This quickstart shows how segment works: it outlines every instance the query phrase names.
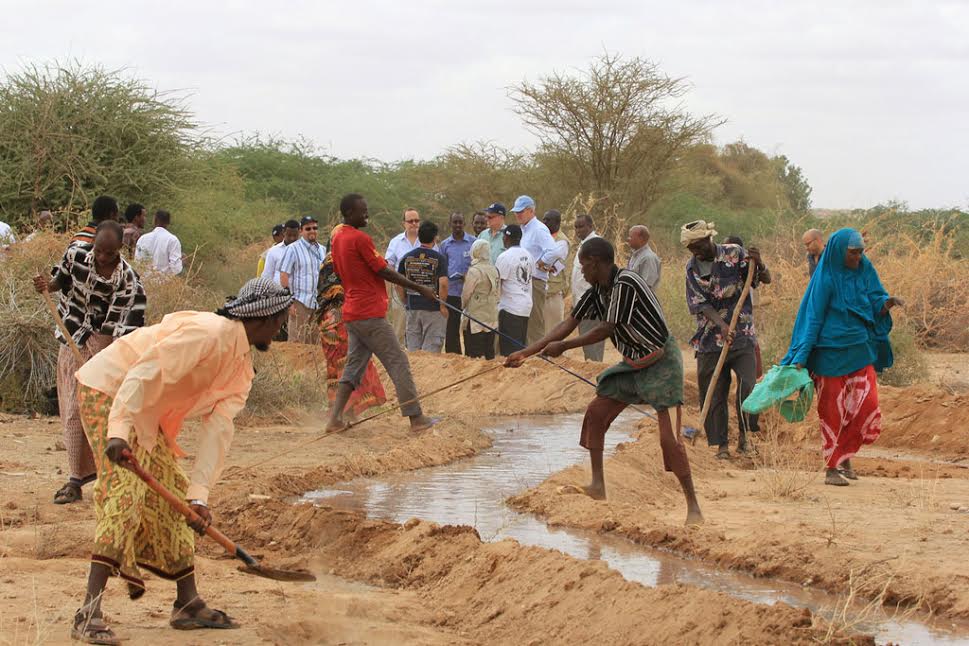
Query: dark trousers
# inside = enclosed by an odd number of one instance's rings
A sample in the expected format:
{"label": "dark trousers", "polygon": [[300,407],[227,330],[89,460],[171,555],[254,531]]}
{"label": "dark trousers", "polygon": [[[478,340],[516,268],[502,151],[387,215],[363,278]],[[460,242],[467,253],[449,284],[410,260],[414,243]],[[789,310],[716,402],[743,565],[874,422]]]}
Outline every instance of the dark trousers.
{"label": "dark trousers", "polygon": [[[504,336],[499,336],[499,351],[502,356],[507,356],[523,348],[526,340],[529,321],[529,317],[515,315],[503,310],[499,310],[499,330]],[[520,343],[515,343],[506,337],[510,337]]]}
{"label": "dark trousers", "polygon": [[[759,431],[758,416],[742,413],[741,404],[753,389],[756,383],[756,355],[753,343],[737,348],[730,348],[714,391],[705,424],[707,440],[710,446],[723,446],[728,444],[728,400],[731,383],[731,372],[736,374],[738,382],[736,403],[739,431],[739,442],[744,443],[746,432],[755,432]],[[696,353],[697,365],[697,375],[700,397],[700,406],[703,407],[705,396],[719,358],[719,352]]]}
{"label": "dark trousers", "polygon": [[471,333],[466,331],[464,334],[464,341],[465,353],[468,357],[475,358],[484,358],[490,360],[494,359],[495,355],[495,332],[489,332]]}
{"label": "dark trousers", "polygon": [[[445,352],[452,353],[461,354],[461,334],[460,327],[462,316],[454,310],[449,309],[448,313],[445,342]],[[459,312],[462,308],[461,296],[449,296],[445,299],[448,304],[455,307]]]}

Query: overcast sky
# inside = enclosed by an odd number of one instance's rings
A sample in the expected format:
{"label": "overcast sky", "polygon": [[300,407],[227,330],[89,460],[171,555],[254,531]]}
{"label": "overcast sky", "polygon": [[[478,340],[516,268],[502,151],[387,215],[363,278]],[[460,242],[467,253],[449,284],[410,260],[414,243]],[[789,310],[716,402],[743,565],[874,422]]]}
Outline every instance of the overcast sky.
{"label": "overcast sky", "polygon": [[124,68],[164,89],[184,89],[199,120],[221,134],[257,131],[290,137],[304,135],[338,157],[431,158],[453,143],[488,140],[517,149],[535,144],[512,111],[505,88],[524,78],[534,79],[553,70],[579,69],[605,50],[653,59],[670,75],[688,77],[693,86],[685,105],[696,113],[718,113],[729,121],[715,132],[717,144],[741,139],[771,154],[784,154],[806,171],[817,208],[865,207],[896,198],[916,207],[969,205],[969,126],[969,2],[786,0],[782,2],[632,0],[480,1],[220,2],[216,0],[92,3],[0,0],[0,63],[8,73],[29,62],[73,59]]}

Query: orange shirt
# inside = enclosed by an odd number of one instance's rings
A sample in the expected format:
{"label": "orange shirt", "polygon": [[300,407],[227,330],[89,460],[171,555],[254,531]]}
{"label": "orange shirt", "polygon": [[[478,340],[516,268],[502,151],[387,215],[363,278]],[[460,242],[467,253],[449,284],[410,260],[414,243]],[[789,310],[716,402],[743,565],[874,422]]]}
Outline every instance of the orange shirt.
{"label": "orange shirt", "polygon": [[113,400],[108,422],[108,438],[128,439],[133,428],[139,444],[149,451],[156,445],[159,430],[176,455],[184,455],[175,442],[185,420],[199,418],[202,422],[196,457],[186,498],[205,500],[222,471],[225,455],[234,434],[233,419],[245,405],[254,376],[250,346],[242,323],[211,313],[185,311],[166,315],[159,324],[139,329],[119,339],[96,355],[75,373],[79,383],[111,396]]}

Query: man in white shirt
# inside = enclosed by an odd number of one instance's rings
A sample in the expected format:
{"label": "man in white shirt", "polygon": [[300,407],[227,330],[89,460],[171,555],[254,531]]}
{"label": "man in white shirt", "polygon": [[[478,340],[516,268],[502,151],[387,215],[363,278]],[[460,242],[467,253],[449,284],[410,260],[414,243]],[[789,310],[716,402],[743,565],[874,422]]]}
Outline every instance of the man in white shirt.
{"label": "man in white shirt", "polygon": [[[400,261],[406,254],[420,246],[418,238],[418,229],[421,221],[419,213],[416,209],[408,207],[404,209],[402,216],[402,224],[404,231],[391,239],[384,256],[389,268],[393,271],[397,271]],[[399,341],[403,339],[405,334],[406,320],[405,307],[397,290],[388,284],[389,296],[389,304],[387,317],[394,329]],[[436,244],[432,247],[435,251],[439,250]]]}
{"label": "man in white shirt", "polygon": [[549,269],[553,267],[556,260],[564,262],[565,258],[559,258],[560,250],[555,246],[555,241],[546,225],[535,217],[535,201],[526,194],[518,197],[511,211],[515,214],[522,231],[521,246],[532,256],[534,263],[532,274],[532,307],[528,325],[528,345],[532,344],[543,337],[545,333],[544,308],[545,304]]}
{"label": "man in white shirt", "polygon": [[299,343],[314,344],[319,341],[319,330],[314,317],[317,306],[317,289],[320,269],[326,256],[326,248],[317,242],[319,225],[315,217],[308,215],[300,220],[300,238],[286,247],[284,256],[279,267],[281,287],[288,287],[294,297],[288,321],[288,333],[290,341]]}
{"label": "man in white shirt", "polygon": [[300,225],[298,221],[292,219],[285,222],[283,230],[283,236],[282,241],[276,244],[267,251],[261,277],[267,279],[272,280],[277,284],[281,285],[280,272],[280,267],[285,256],[287,247],[300,238]]}
{"label": "man in white shirt", "polygon": [[633,271],[641,276],[653,292],[657,290],[661,275],[661,260],[652,250],[648,244],[650,237],[649,229],[644,225],[634,225],[629,230],[627,236],[627,243],[632,251],[631,255],[627,263],[627,269]]}
{"label": "man in white shirt", "polygon": [[525,347],[530,321],[530,315],[534,308],[533,303],[532,273],[534,269],[534,260],[527,250],[520,246],[523,231],[519,225],[508,225],[503,232],[504,243],[506,250],[498,256],[496,263],[500,285],[499,310],[498,314],[499,350],[504,357]]}
{"label": "man in white shirt", "polygon": [[[579,240],[573,262],[571,278],[571,284],[573,307],[577,304],[585,293],[591,286],[584,278],[578,256],[578,250],[584,242],[592,238],[601,237],[594,231],[594,223],[591,215],[585,214],[576,215],[574,226],[577,240]],[[584,359],[601,362],[603,358],[605,341],[603,340],[595,344],[583,346]],[[578,326],[578,333],[582,335],[595,328],[598,323],[594,321],[580,320]]]}
{"label": "man in white shirt", "polygon": [[568,257],[570,247],[568,239],[561,230],[561,213],[556,210],[549,210],[544,215],[542,219],[552,235],[561,260],[556,260],[553,267],[549,268],[549,277],[547,282],[546,299],[544,314],[546,335],[565,318],[564,300],[568,287],[569,273],[566,269],[565,263]]}
{"label": "man in white shirt", "polygon": [[7,223],[0,221],[0,249],[4,249],[16,242],[16,238],[11,227]]}
{"label": "man in white shirt", "polygon": [[171,221],[171,216],[169,212],[164,210],[158,210],[154,217],[154,227],[150,232],[139,237],[136,247],[135,258],[141,260],[151,262],[153,269],[159,272],[176,275],[183,270],[183,256],[180,242],[177,237],[168,231]]}

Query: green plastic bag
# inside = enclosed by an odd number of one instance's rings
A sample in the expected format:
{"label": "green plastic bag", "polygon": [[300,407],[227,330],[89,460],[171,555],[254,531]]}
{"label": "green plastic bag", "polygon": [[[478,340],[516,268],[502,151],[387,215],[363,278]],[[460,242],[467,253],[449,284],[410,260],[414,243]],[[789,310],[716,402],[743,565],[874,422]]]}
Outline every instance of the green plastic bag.
{"label": "green plastic bag", "polygon": [[[789,422],[798,422],[803,420],[811,406],[814,395],[814,384],[807,370],[792,365],[780,366],[775,365],[765,375],[742,404],[742,411],[751,414],[759,414],[772,407],[778,407],[782,416]],[[788,399],[795,393],[799,393],[796,400]]]}

